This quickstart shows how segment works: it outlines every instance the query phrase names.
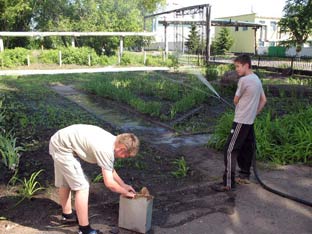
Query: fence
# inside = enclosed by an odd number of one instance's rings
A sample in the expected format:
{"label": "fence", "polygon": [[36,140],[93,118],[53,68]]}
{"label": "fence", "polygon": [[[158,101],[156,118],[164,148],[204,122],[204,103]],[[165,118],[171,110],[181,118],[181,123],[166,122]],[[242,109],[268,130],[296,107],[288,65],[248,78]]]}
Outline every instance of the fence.
{"label": "fence", "polygon": [[[278,46],[263,47],[259,46],[257,49],[257,51],[258,55],[263,56],[270,55],[268,56],[286,57],[284,56],[290,57],[294,57],[297,55],[296,48],[294,47],[289,48]],[[311,58],[312,56],[312,47],[302,47],[301,51],[299,52],[298,56],[302,58],[303,57]]]}
{"label": "fence", "polygon": [[[296,72],[300,71],[305,72],[311,74],[312,70],[312,59],[310,58],[299,58],[295,57],[277,58],[275,59],[270,57],[262,56],[255,56],[253,57],[252,58],[252,65],[257,67],[260,68],[273,68],[283,70],[287,70],[292,73],[292,72]],[[212,62],[219,63],[233,63],[233,58],[224,58],[213,56],[211,59]]]}

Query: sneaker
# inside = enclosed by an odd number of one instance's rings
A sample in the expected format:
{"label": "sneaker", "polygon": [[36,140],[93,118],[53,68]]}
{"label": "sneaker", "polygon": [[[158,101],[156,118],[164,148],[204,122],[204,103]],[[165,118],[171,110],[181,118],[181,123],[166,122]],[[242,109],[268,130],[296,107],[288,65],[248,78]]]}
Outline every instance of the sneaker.
{"label": "sneaker", "polygon": [[65,223],[78,223],[78,219],[75,213],[73,213],[69,216],[71,217],[65,217],[63,213],[61,216],[61,221]]}
{"label": "sneaker", "polygon": [[102,233],[98,230],[96,230],[91,228],[86,232],[84,232],[80,230],[79,229],[78,234],[100,234]]}
{"label": "sneaker", "polygon": [[228,186],[224,186],[222,182],[220,183],[214,184],[210,187],[215,191],[218,192],[222,192],[235,191],[235,186],[230,187]]}
{"label": "sneaker", "polygon": [[239,177],[235,179],[235,181],[236,183],[241,185],[250,184],[250,180],[247,178],[241,178]]}

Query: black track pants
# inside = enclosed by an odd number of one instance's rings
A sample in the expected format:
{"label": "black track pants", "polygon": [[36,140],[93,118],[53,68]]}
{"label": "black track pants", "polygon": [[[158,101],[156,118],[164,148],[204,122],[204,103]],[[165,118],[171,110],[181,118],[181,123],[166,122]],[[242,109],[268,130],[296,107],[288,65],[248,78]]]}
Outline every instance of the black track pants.
{"label": "black track pants", "polygon": [[250,169],[255,148],[254,149],[255,141],[254,124],[250,125],[238,123],[233,122],[232,128],[229,136],[224,148],[224,157],[225,171],[223,177],[223,182],[225,186],[233,187],[235,184],[235,179],[236,161],[240,169],[240,176],[242,177],[249,178],[250,173]]}

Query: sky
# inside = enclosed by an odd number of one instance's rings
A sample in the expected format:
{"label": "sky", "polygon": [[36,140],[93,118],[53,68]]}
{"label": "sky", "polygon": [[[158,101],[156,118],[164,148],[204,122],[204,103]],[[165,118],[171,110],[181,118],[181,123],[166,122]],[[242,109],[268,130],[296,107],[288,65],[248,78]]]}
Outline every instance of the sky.
{"label": "sky", "polygon": [[213,7],[211,9],[212,19],[221,17],[241,15],[242,14],[257,13],[258,16],[281,17],[283,16],[283,9],[287,0],[167,0],[167,9],[169,10],[194,5],[209,4]]}

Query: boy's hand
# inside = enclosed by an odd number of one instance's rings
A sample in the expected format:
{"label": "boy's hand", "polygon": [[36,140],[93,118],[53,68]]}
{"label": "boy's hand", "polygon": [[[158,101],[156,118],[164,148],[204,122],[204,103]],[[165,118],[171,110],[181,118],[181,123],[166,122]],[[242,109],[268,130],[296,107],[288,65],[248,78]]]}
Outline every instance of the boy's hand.
{"label": "boy's hand", "polygon": [[125,194],[123,195],[129,198],[134,198],[136,194],[134,192],[130,191]]}
{"label": "boy's hand", "polygon": [[133,187],[129,185],[126,184],[123,186],[124,188],[125,189],[129,192],[131,192],[135,194],[136,193]]}

